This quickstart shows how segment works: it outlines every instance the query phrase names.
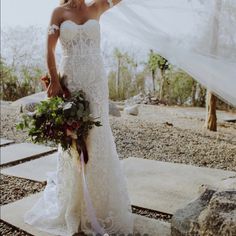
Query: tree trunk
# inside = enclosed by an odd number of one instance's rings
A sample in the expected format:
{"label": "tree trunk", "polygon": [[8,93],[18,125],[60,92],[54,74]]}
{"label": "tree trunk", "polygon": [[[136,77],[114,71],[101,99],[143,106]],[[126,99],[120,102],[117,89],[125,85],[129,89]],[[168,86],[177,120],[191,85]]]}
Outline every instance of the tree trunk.
{"label": "tree trunk", "polygon": [[207,128],[208,129],[211,131],[217,131],[217,124],[216,107],[216,103],[217,99],[215,95],[210,92],[208,92],[207,97]]}
{"label": "tree trunk", "polygon": [[154,94],[156,90],[155,87],[155,70],[152,70],[152,75],[153,89]]}
{"label": "tree trunk", "polygon": [[192,106],[196,106],[196,97],[197,85],[196,81],[193,80],[192,89]]}
{"label": "tree trunk", "polygon": [[[207,107],[208,105],[207,114],[207,129],[211,130],[212,131],[217,131],[217,124],[216,119],[217,121],[216,114],[216,101],[217,99],[212,93],[208,92],[208,98]],[[221,10],[222,3],[221,0],[217,0],[215,3],[215,13],[213,17],[213,24],[212,39],[211,50],[216,53],[218,48],[219,27],[219,17],[217,17]]]}
{"label": "tree trunk", "polygon": [[160,89],[160,99],[162,102],[164,95],[164,91],[165,79],[165,75],[163,74],[165,74],[164,70],[161,70],[161,74]]}
{"label": "tree trunk", "polygon": [[199,88],[197,89],[199,90],[198,93],[197,98],[198,96],[198,103],[200,107],[205,107],[207,106],[206,101],[207,103],[206,98],[206,89],[202,86],[199,84],[198,83]]}
{"label": "tree trunk", "polygon": [[116,91],[117,99],[119,96],[119,91],[120,77],[120,72],[121,60],[122,59],[118,58],[117,68],[116,81]]}

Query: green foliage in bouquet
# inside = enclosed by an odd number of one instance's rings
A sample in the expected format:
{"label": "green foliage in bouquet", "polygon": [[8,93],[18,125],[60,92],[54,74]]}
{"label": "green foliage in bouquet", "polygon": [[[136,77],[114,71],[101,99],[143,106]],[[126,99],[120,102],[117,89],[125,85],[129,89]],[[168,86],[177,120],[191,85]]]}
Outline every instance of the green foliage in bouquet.
{"label": "green foliage in bouquet", "polygon": [[102,126],[100,121],[99,121],[90,114],[89,103],[85,98],[85,94],[81,89],[80,91],[72,93],[69,98],[55,97],[42,101],[36,105],[36,108],[34,112],[23,114],[22,117],[23,118],[21,122],[17,124],[17,129],[28,129],[28,133],[31,140],[35,143],[45,143],[52,142],[56,144],[61,144],[63,150],[67,150],[72,144],[72,139],[81,140],[85,140],[88,135],[89,130],[93,128],[93,126]]}

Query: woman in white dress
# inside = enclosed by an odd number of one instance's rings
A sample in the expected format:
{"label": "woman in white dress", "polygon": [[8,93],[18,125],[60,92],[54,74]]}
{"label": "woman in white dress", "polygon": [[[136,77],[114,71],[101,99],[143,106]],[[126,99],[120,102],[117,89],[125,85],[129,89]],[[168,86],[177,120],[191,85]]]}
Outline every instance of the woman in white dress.
{"label": "woman in white dress", "polygon": [[[100,49],[100,28],[99,19],[102,14],[111,7],[119,3],[122,0],[96,0],[87,5],[84,0],[65,0],[53,11],[48,33],[47,46],[47,60],[48,70],[51,77],[51,83],[47,91],[48,97],[59,95],[62,91],[57,74],[60,73],[66,75],[66,84],[70,91],[74,91],[82,89],[85,93],[90,103],[91,114],[95,117],[100,117],[102,127],[94,127],[90,132],[86,141],[89,156],[89,160],[82,171],[75,158],[71,158],[68,153],[63,151],[59,144],[58,150],[57,171],[48,175],[47,184],[42,196],[34,206],[25,215],[25,222],[42,231],[48,232],[55,235],[63,235],[67,236],[82,232],[88,235],[133,235],[133,217],[129,198],[127,190],[127,185],[121,164],[119,160],[113,136],[109,122],[108,87],[107,79],[105,73],[103,61]],[[63,58],[59,70],[57,71],[54,52],[58,39],[60,40],[63,51]]]}

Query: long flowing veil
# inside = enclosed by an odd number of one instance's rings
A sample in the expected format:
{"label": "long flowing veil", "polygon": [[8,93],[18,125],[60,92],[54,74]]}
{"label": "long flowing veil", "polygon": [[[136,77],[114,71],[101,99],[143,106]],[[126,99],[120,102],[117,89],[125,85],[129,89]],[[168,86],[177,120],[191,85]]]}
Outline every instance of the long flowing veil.
{"label": "long flowing veil", "polygon": [[140,46],[145,45],[155,50],[173,64],[185,71],[202,84],[223,99],[236,106],[236,5],[236,0],[209,0],[205,1],[201,0],[124,0],[115,7],[109,10],[102,18],[101,22],[104,31],[108,31],[116,37],[117,41],[121,38]]}

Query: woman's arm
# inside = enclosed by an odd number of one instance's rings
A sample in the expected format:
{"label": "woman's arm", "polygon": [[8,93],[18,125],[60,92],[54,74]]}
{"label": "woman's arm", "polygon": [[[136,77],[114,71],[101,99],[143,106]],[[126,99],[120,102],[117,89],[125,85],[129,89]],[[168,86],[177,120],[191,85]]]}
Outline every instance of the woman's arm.
{"label": "woman's arm", "polygon": [[58,74],[56,66],[55,53],[56,46],[59,36],[59,28],[61,21],[61,17],[62,13],[60,8],[56,8],[53,12],[51,18],[48,30],[47,41],[47,49],[46,53],[47,63],[48,72],[50,76],[51,80],[51,82],[49,86],[47,91],[48,97],[53,97],[59,95],[61,95],[63,92],[59,81]]}
{"label": "woman's arm", "polygon": [[99,12],[99,15],[101,15],[107,10],[121,2],[123,0],[95,0],[95,3]]}

